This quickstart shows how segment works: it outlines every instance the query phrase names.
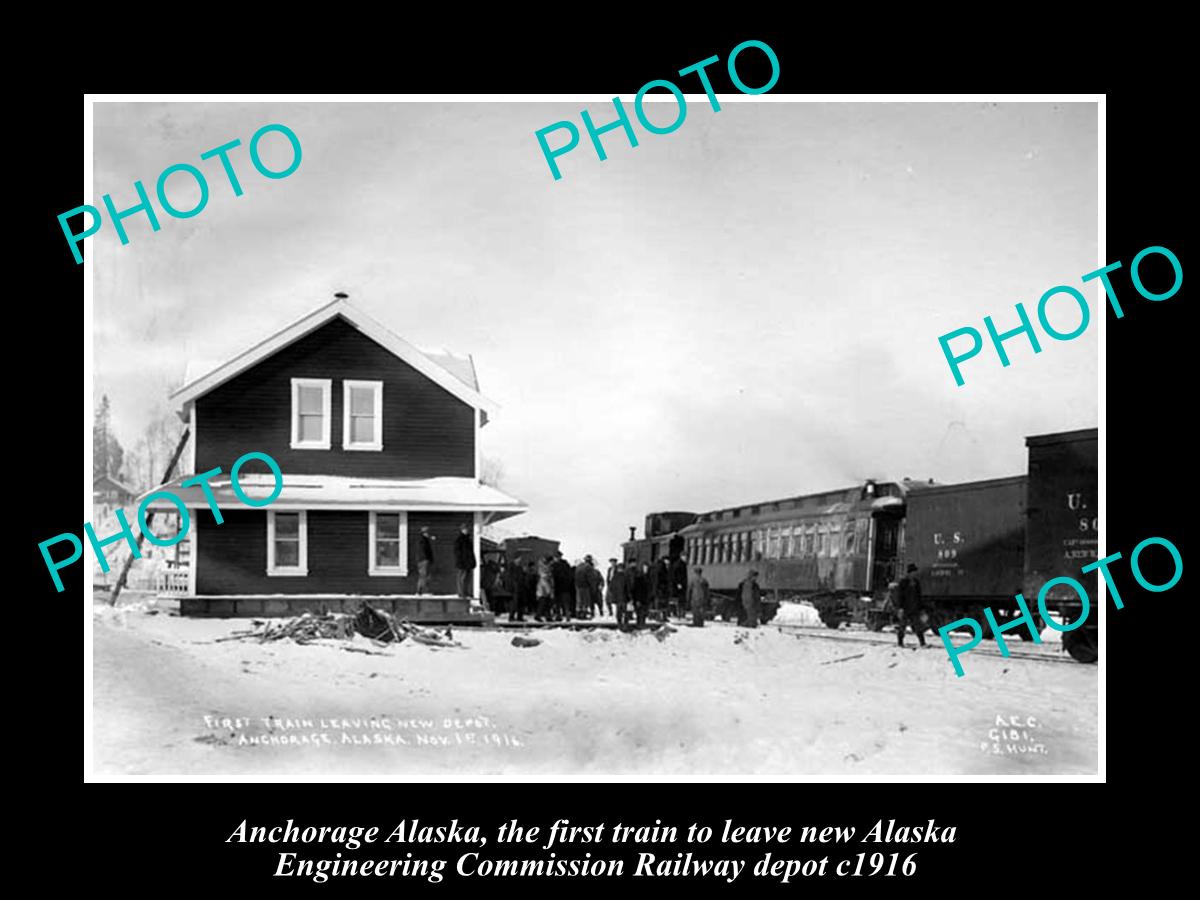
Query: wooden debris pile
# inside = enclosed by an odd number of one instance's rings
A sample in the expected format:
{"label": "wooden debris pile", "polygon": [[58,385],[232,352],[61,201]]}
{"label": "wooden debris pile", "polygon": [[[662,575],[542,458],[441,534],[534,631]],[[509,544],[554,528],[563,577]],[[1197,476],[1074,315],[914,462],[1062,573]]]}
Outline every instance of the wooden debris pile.
{"label": "wooden debris pile", "polygon": [[388,612],[376,609],[364,603],[356,614],[305,612],[299,616],[281,620],[252,620],[253,629],[238,631],[217,640],[256,640],[260,643],[289,639],[299,644],[306,644],[319,639],[350,640],[358,633],[379,645],[398,643],[409,638],[419,643],[438,648],[463,646],[453,636],[449,626],[443,630],[415,625],[404,620],[398,620]]}

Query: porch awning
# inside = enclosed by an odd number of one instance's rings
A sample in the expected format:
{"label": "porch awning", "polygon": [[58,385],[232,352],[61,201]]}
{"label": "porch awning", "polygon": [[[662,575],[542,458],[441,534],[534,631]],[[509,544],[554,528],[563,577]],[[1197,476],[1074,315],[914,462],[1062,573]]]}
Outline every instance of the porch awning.
{"label": "porch awning", "polygon": [[[495,522],[527,511],[527,506],[521,501],[472,478],[446,477],[423,479],[398,479],[288,474],[282,475],[283,487],[278,497],[265,508],[276,510],[292,509],[444,511],[487,513],[486,521]],[[182,486],[191,476],[183,476],[140,495],[139,502],[151,494],[169,492],[180,498],[188,509],[209,507],[209,502],[201,485]],[[268,473],[247,473],[239,473],[239,488],[252,500],[266,500],[275,489],[275,479]],[[235,495],[228,472],[222,473],[207,482],[220,510],[250,508]],[[177,507],[168,497],[158,496],[147,505],[148,510],[168,511]]]}

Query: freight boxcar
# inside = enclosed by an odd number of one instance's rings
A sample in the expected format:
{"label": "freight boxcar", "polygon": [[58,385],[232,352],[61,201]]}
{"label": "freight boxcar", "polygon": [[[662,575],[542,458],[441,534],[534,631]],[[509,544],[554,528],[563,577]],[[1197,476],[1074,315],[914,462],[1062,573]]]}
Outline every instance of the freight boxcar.
{"label": "freight boxcar", "polygon": [[[907,560],[917,566],[923,595],[931,607],[932,627],[935,631],[941,624],[966,617],[974,618],[983,628],[986,637],[990,631],[982,609],[990,607],[1001,624],[1017,609],[1014,595],[1023,588],[1026,541],[1026,475],[934,487],[910,496],[905,523]],[[1028,639],[1028,629],[1016,629]]]}
{"label": "freight boxcar", "polygon": [[[1082,627],[1062,634],[1064,647],[1077,661],[1094,662],[1098,657],[1097,573],[1081,574],[1081,568],[1098,558],[1098,429],[1086,429],[1026,437],[1029,459],[1026,546],[1023,593],[1034,612],[1039,592],[1048,580],[1064,576],[1072,577],[1083,585],[1093,605]],[[1083,610],[1077,594],[1069,586],[1055,585],[1047,592],[1047,609],[1057,609],[1065,622],[1075,621]]]}

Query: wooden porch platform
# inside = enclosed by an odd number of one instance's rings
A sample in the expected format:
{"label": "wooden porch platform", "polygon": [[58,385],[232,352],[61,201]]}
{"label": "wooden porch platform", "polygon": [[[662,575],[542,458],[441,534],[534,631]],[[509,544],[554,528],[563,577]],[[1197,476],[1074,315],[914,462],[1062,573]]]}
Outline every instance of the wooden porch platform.
{"label": "wooden porch platform", "polygon": [[234,618],[257,617],[289,617],[305,613],[356,613],[364,602],[377,610],[385,611],[407,621],[437,624],[493,624],[493,614],[478,610],[472,611],[468,599],[451,596],[381,596],[251,595],[237,596],[218,596],[180,597],[181,616]]}

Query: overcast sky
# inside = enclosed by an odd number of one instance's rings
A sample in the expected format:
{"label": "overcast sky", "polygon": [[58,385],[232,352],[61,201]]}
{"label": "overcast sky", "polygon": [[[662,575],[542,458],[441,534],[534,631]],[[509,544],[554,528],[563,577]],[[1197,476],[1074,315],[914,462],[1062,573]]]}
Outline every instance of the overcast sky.
{"label": "overcast sky", "polygon": [[[639,129],[636,149],[617,130],[603,136],[609,159],[600,163],[587,139],[559,161],[564,178],[553,181],[533,134],[588,107],[598,125],[613,118],[603,103],[317,104],[96,104],[93,204],[108,191],[119,209],[136,203],[132,182],[140,178],[151,193],[158,174],[171,163],[192,162],[210,177],[208,207],[192,219],[161,218],[159,233],[140,215],[125,221],[131,243],[121,247],[109,223],[86,244],[95,261],[95,388],[111,397],[116,435],[129,448],[178,382],[188,356],[223,360],[330,299],[338,291],[412,343],[474,355],[482,390],[502,407],[483,432],[483,452],[503,464],[503,488],[529,503],[530,512],[505,526],[563,540],[566,554],[608,557],[649,510],[708,509],[848,486],[868,477],[970,480],[1025,472],[1025,435],[1097,425],[1097,287],[1086,288],[1094,319],[1084,336],[1064,344],[1044,338],[1037,356],[1023,337],[1007,342],[1013,365],[1003,369],[991,350],[964,364],[965,386],[956,387],[936,338],[992,314],[1002,330],[1016,326],[1018,300],[1035,316],[1038,297],[1055,284],[1075,285],[1098,265],[1095,104],[843,104],[728,102],[715,114],[701,94],[676,132],[658,137]],[[303,147],[303,163],[286,179],[265,180],[251,166],[245,147],[257,127],[278,121],[295,130]],[[235,138],[244,144],[231,154],[245,193],[235,199],[216,159],[201,163],[198,154]],[[274,134],[261,145],[273,169],[289,161],[285,140]],[[1060,298],[1050,318],[1064,332],[1078,324],[1078,312]],[[194,204],[185,176],[173,176],[168,194],[181,209]],[[672,109],[650,114],[666,124]]]}

